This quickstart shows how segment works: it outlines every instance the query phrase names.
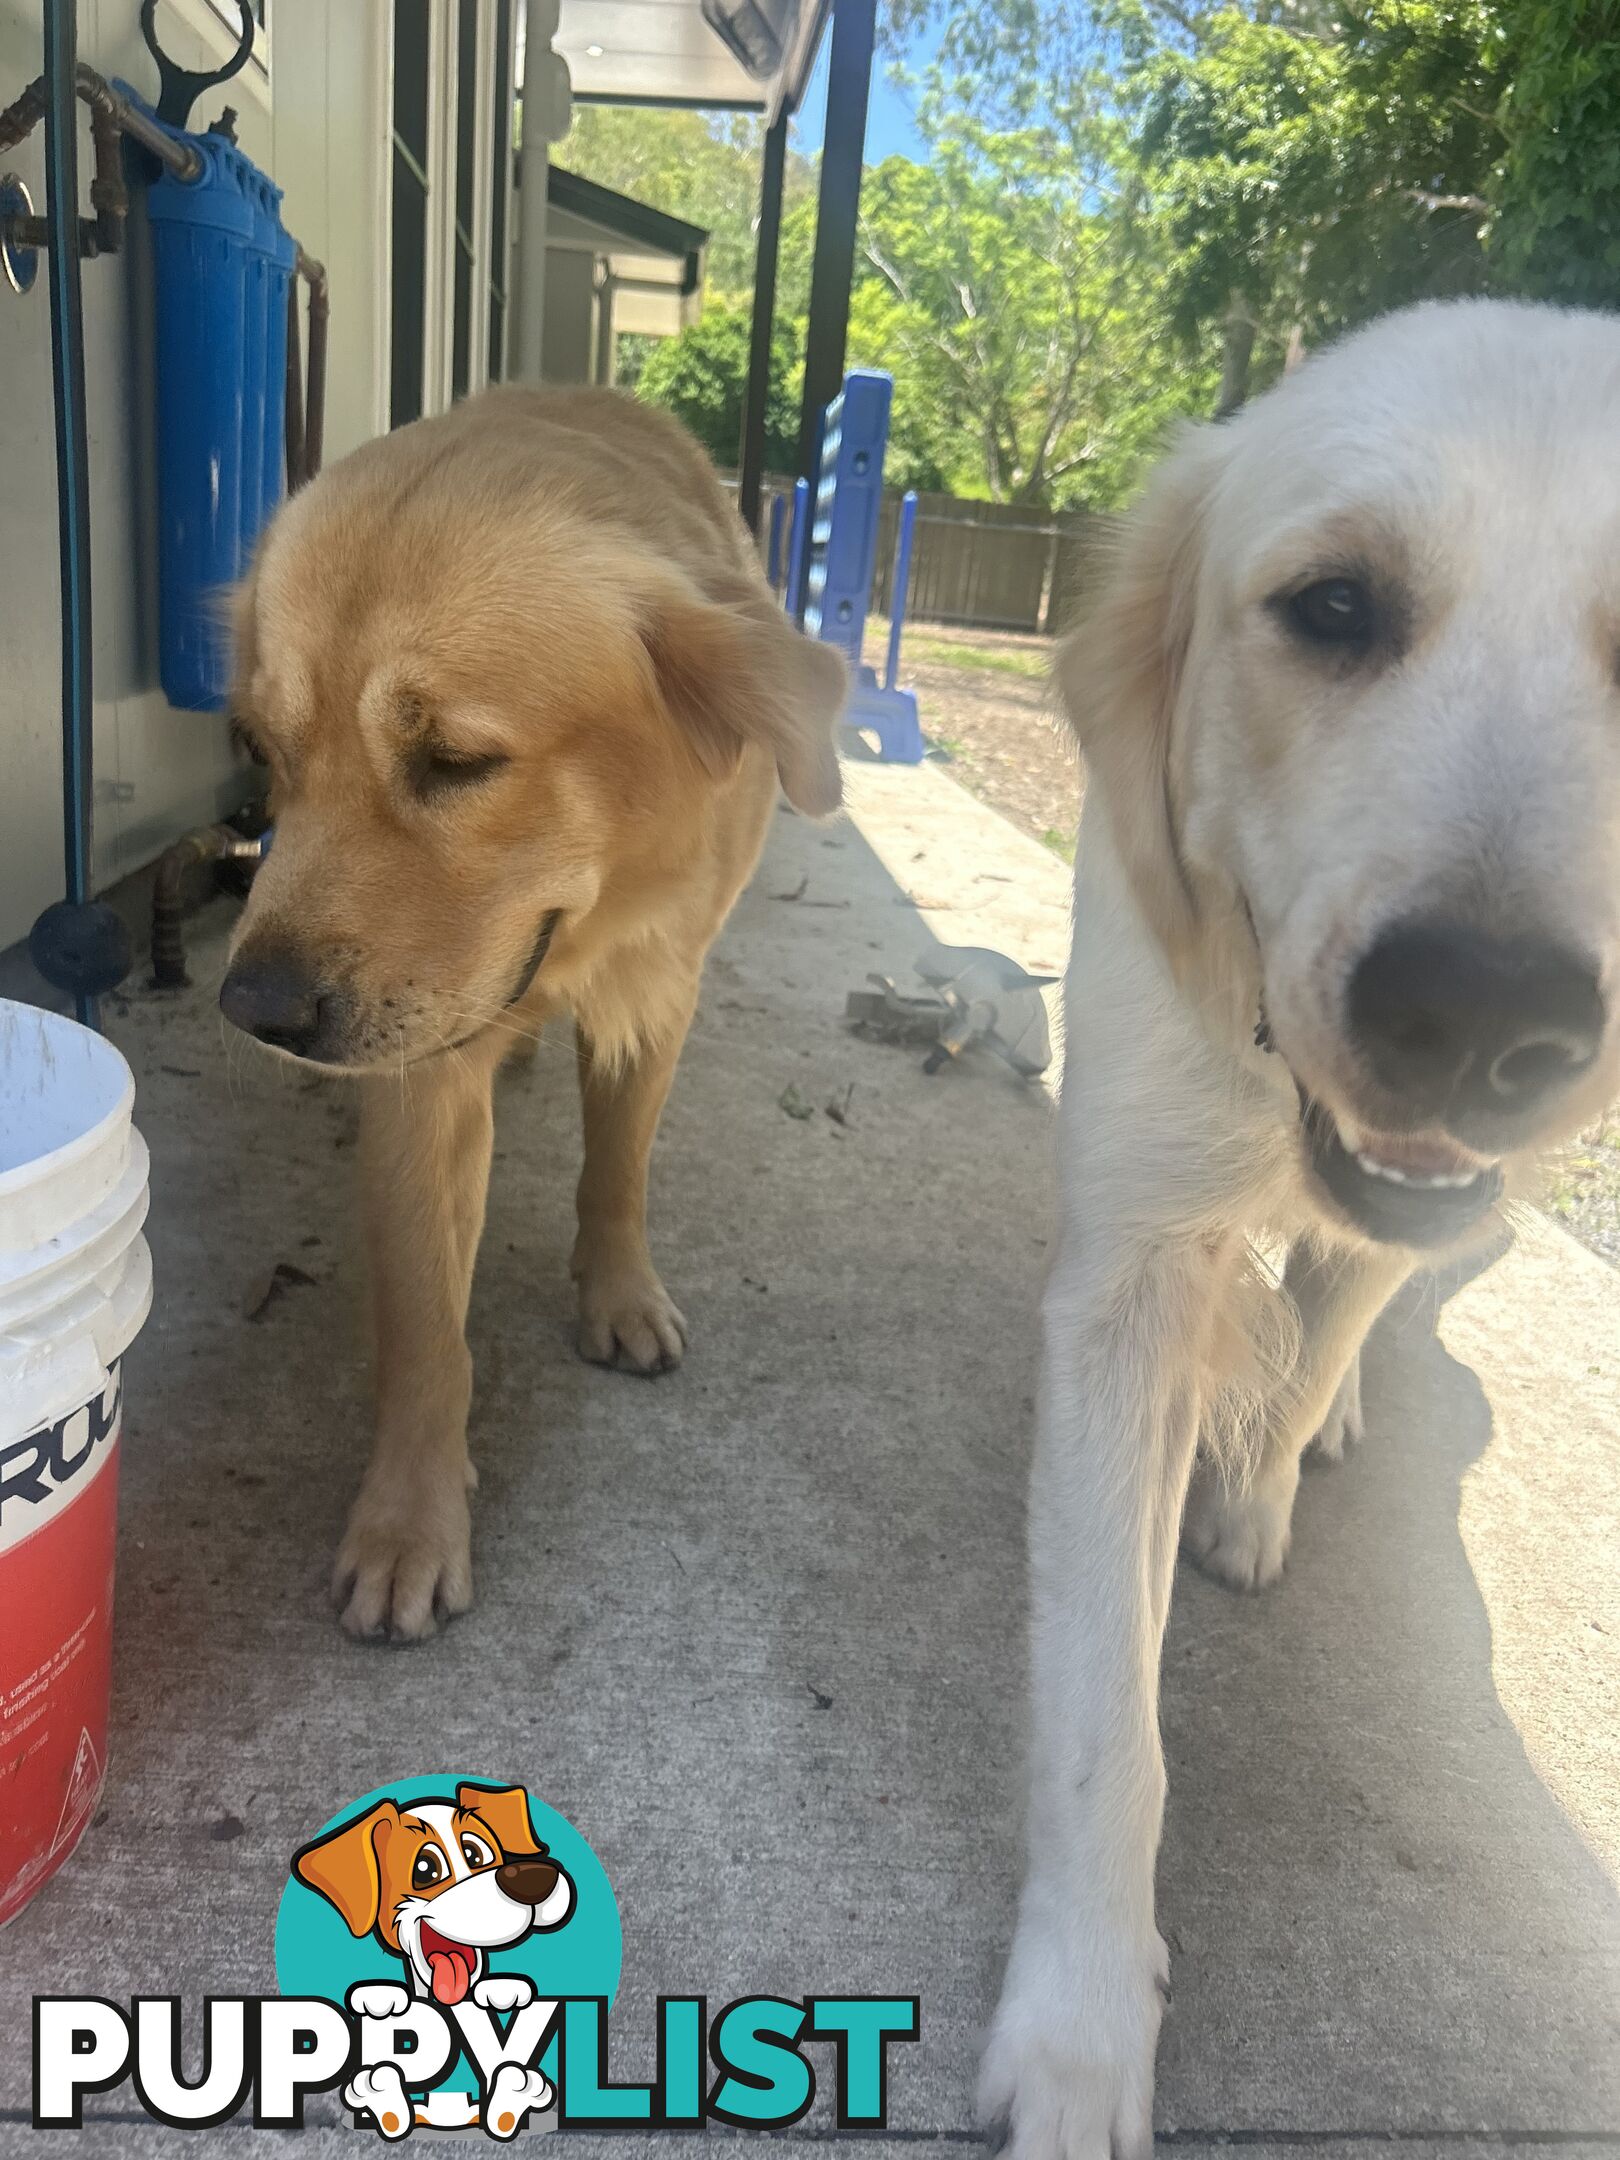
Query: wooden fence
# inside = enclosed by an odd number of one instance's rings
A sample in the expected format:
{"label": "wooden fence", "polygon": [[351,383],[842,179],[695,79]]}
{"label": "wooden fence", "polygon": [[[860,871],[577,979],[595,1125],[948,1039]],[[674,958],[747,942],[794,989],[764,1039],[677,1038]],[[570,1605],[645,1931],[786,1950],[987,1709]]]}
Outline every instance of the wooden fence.
{"label": "wooden fence", "polygon": [[[907,619],[1002,631],[1058,635],[1069,625],[1084,588],[1088,556],[1098,537],[1101,522],[1089,512],[1057,512],[922,493],[919,498],[907,611]],[[901,499],[900,491],[885,490],[880,521],[872,607],[887,614]],[[767,481],[761,531],[767,533],[771,496],[784,496],[784,521],[791,515],[792,483]]]}

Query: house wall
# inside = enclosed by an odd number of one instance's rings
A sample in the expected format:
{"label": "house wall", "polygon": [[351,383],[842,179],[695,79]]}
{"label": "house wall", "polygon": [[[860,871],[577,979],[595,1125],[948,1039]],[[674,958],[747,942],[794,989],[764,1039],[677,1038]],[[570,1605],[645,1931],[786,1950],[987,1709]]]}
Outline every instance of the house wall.
{"label": "house wall", "polygon": [[596,257],[584,251],[549,247],[546,253],[541,377],[546,384],[588,384],[596,379],[597,298],[595,289]]}
{"label": "house wall", "polygon": [[[92,495],[97,881],[104,884],[149,860],[175,835],[234,806],[243,788],[223,717],[171,711],[157,686],[153,427],[145,220],[136,204],[124,255],[82,265]],[[390,10],[381,0],[273,0],[268,83],[255,66],[199,101],[192,118],[199,127],[233,104],[242,147],[285,188],[284,223],[331,274],[326,453],[331,460],[386,426]],[[0,280],[0,744],[0,948],[25,935],[36,914],[61,892],[60,677],[56,496],[48,301],[44,274],[23,299]],[[82,58],[150,95],[156,71],[139,37],[136,0],[78,0]],[[165,0],[157,15],[165,46],[190,67],[215,67],[235,43],[204,0]],[[41,72],[41,0],[0,0],[0,106]],[[45,205],[42,129],[0,163],[26,180],[40,211]],[[81,133],[81,209],[88,211],[88,126]]]}

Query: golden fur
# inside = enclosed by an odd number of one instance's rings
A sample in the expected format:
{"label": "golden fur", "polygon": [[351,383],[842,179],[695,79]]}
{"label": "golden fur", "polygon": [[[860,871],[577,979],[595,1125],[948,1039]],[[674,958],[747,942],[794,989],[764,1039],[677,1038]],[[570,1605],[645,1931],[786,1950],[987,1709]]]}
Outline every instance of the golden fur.
{"label": "golden fur", "polygon": [[[653,1271],[644,1229],[646,1158],[695,1002],[704,955],[756,862],[779,785],[809,815],[830,813],[841,799],[833,733],[845,686],[841,661],[794,630],[763,582],[750,544],[704,455],[675,422],[612,392],[504,389],[363,447],[291,501],[275,521],[236,605],[236,716],[271,770],[275,840],[240,926],[224,1000],[265,967],[299,970],[319,984],[324,1019],[315,1058],[361,1077],[361,1164],[376,1306],[378,1441],[338,1562],[337,1587],[351,1631],[416,1637],[470,1601],[465,1315],[491,1157],[491,1080],[503,1054],[564,1012],[578,1023],[586,1142],[575,1256],[583,1353],[654,1372],[680,1360],[686,1326]],[[545,924],[556,924],[539,970],[523,987]]]}

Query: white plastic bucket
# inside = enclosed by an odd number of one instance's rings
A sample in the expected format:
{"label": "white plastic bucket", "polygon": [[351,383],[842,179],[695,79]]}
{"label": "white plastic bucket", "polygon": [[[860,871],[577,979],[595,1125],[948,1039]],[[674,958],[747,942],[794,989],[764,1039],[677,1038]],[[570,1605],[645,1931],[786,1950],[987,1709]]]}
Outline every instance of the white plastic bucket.
{"label": "white plastic bucket", "polygon": [[100,1036],[65,1019],[0,999],[0,1924],[12,1917],[69,1855],[90,1819],[105,1775],[123,1356],[150,1309],[152,1263],[141,1231],[147,1211],[148,1153],[131,1120],[135,1085],[125,1059]]}

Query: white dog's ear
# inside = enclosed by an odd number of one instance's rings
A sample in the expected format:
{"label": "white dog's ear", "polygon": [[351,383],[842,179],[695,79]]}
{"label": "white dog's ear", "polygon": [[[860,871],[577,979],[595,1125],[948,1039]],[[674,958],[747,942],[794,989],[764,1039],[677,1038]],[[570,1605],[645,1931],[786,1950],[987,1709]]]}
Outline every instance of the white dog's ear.
{"label": "white dog's ear", "polygon": [[1088,785],[1099,790],[1130,884],[1146,919],[1175,964],[1187,955],[1197,932],[1197,909],[1180,852],[1173,777],[1173,719],[1191,636],[1210,494],[1226,453],[1225,430],[1187,427],[1126,519],[1095,598],[1059,653],[1056,675],[1084,757]]}
{"label": "white dog's ear", "polygon": [[764,592],[737,580],[712,597],[672,574],[652,598],[642,632],[662,700],[708,770],[723,778],[735,770],[745,742],[758,742],[772,752],[787,799],[810,816],[827,816],[843,799],[835,733],[848,692],[847,670],[835,650],[804,635]]}

